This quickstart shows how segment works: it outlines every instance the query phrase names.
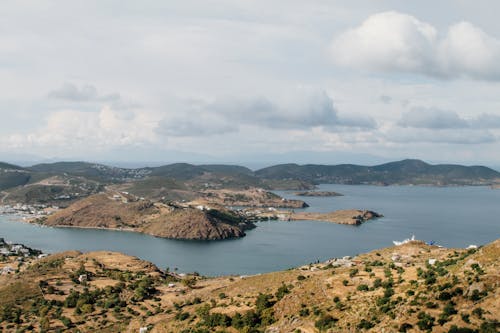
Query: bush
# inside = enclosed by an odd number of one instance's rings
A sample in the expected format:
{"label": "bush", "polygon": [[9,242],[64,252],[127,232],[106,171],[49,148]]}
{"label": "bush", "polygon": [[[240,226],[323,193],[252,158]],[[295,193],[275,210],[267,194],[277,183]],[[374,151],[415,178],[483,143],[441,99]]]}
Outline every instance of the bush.
{"label": "bush", "polygon": [[185,312],[184,312],[180,311],[182,312],[178,312],[175,317],[176,320],[183,321],[189,318],[190,317],[189,313]]}
{"label": "bush", "polygon": [[401,324],[399,328],[399,332],[404,333],[406,333],[408,330],[413,328],[413,325],[412,325],[408,323],[404,323],[402,324]]}
{"label": "bush", "polygon": [[429,301],[429,302],[426,303],[425,306],[430,309],[435,309],[439,307],[438,304],[434,303]]}
{"label": "bush", "polygon": [[357,326],[358,329],[369,329],[375,326],[372,322],[365,319],[362,319],[358,325]]}
{"label": "bush", "polygon": [[380,278],[376,278],[373,283],[373,288],[375,289],[379,288],[382,284],[382,280]]}
{"label": "bush", "polygon": [[302,317],[306,317],[310,315],[310,310],[307,308],[303,308],[299,311],[299,315]]}
{"label": "bush", "polygon": [[334,327],[338,319],[333,317],[332,316],[327,314],[328,315],[322,315],[315,323],[315,327],[319,329],[320,331],[329,329],[330,328]]}
{"label": "bush", "polygon": [[452,325],[448,331],[448,333],[477,333],[477,331],[469,328],[459,328],[455,325]]}
{"label": "bush", "polygon": [[357,290],[360,291],[368,291],[369,289],[368,285],[364,284],[360,284],[359,286],[358,284]]}
{"label": "bush", "polygon": [[484,315],[484,310],[481,308],[474,308],[476,309],[472,310],[472,314],[476,316],[477,318],[482,319],[483,313]]}
{"label": "bush", "polygon": [[448,292],[444,291],[440,293],[437,298],[442,301],[449,300],[452,298],[452,294],[451,294]]}
{"label": "bush", "polygon": [[417,326],[422,330],[426,330],[430,331],[434,325],[435,318],[424,312],[420,312],[417,317],[420,320],[417,322]]}
{"label": "bush", "polygon": [[275,295],[278,300],[281,300],[284,296],[290,292],[290,290],[288,286],[283,283],[278,289]]}

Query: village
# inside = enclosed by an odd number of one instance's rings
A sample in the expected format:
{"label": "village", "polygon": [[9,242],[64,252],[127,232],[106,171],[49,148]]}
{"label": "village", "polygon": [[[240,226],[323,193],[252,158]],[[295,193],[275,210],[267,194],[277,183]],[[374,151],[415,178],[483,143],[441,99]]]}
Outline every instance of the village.
{"label": "village", "polygon": [[40,250],[32,249],[22,244],[13,243],[9,241],[5,241],[4,238],[0,238],[0,275],[5,275],[12,274],[18,271],[23,264],[29,263],[34,260],[43,258],[47,256],[47,254],[43,254]]}
{"label": "village", "polygon": [[13,215],[27,219],[36,218],[46,216],[60,209],[58,206],[41,204],[31,204],[17,203],[10,205],[0,205],[0,215]]}

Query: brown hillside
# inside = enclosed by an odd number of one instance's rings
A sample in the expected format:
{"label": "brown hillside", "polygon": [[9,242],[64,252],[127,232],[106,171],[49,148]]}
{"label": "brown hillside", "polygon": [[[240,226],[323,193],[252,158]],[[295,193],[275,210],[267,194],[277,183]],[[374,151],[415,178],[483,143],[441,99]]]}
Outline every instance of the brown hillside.
{"label": "brown hillside", "polygon": [[244,230],[252,227],[253,225],[234,216],[230,213],[217,210],[203,210],[187,207],[180,207],[159,203],[154,203],[148,200],[140,200],[131,195],[115,192],[94,195],[79,201],[64,209],[57,212],[41,221],[44,225],[63,227],[95,228],[116,229],[139,232],[165,238],[188,239],[210,240],[240,237],[245,235]]}
{"label": "brown hillside", "polygon": [[10,332],[23,331],[138,332],[140,327],[148,327],[148,332],[268,332],[318,333],[323,332],[435,332],[439,333],[456,332],[493,333],[499,330],[500,306],[498,302],[500,241],[498,240],[476,250],[438,248],[416,241],[402,245],[378,250],[352,258],[334,259],[289,270],[252,276],[205,278],[194,275],[181,276],[174,273],[161,272],[153,265],[130,256],[104,251],[82,254],[75,251],[58,254],[34,261],[21,268],[21,272],[0,277],[0,331]]}

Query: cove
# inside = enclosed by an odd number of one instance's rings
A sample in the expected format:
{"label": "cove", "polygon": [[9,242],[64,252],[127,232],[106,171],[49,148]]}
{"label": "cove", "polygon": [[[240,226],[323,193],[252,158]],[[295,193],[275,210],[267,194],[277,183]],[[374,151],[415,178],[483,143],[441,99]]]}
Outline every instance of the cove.
{"label": "cove", "polygon": [[[355,185],[320,185],[319,190],[341,192],[343,197],[312,197],[302,198],[311,206],[304,210],[323,212],[340,209],[369,209],[384,214],[384,218],[370,221],[360,226],[337,225],[332,223],[309,221],[285,222],[259,222],[256,228],[247,232],[247,236],[239,239],[212,242],[202,241],[186,241],[163,239],[137,233],[102,230],[63,228],[48,228],[15,221],[10,216],[0,216],[0,237],[51,253],[69,250],[91,251],[100,250],[118,251],[150,261],[162,268],[177,268],[181,272],[196,272],[211,276],[231,274],[255,274],[285,269],[320,260],[347,255],[353,255],[392,245],[392,240],[401,240],[415,234],[416,238],[428,241],[433,240],[438,244],[448,247],[464,247],[470,244],[485,244],[500,237],[500,190],[493,190],[487,187],[440,187],[394,186],[384,187]],[[298,198],[291,192],[276,192],[286,198]]]}

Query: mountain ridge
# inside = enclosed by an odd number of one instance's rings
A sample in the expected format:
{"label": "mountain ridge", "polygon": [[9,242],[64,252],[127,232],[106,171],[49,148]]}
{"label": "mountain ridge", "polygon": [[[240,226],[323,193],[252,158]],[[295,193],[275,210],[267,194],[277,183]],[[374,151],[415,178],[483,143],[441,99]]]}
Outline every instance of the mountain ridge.
{"label": "mountain ridge", "polygon": [[[69,183],[97,183],[103,186],[126,184],[131,192],[137,191],[147,196],[149,192],[164,193],[174,190],[200,191],[208,188],[223,189],[234,189],[263,188],[267,190],[308,190],[321,183],[339,184],[396,185],[423,185],[446,186],[481,185],[495,186],[500,183],[500,172],[484,166],[467,166],[456,164],[431,164],[415,159],[406,159],[377,165],[367,166],[352,164],[325,165],[321,164],[305,164],[301,165],[293,163],[275,165],[253,171],[243,166],[224,164],[201,164],[177,163],[156,167],[132,168],[122,168],[81,161],[46,163],[25,167],[0,162],[0,191],[20,191],[25,192],[36,188],[31,185],[57,176],[67,178]],[[45,193],[58,193],[58,197],[71,195],[60,188],[53,191],[41,191]],[[44,198],[44,202],[50,202],[52,198]],[[55,186],[45,181],[45,186]],[[73,190],[69,192],[89,192]],[[98,188],[92,184],[91,188]]]}

